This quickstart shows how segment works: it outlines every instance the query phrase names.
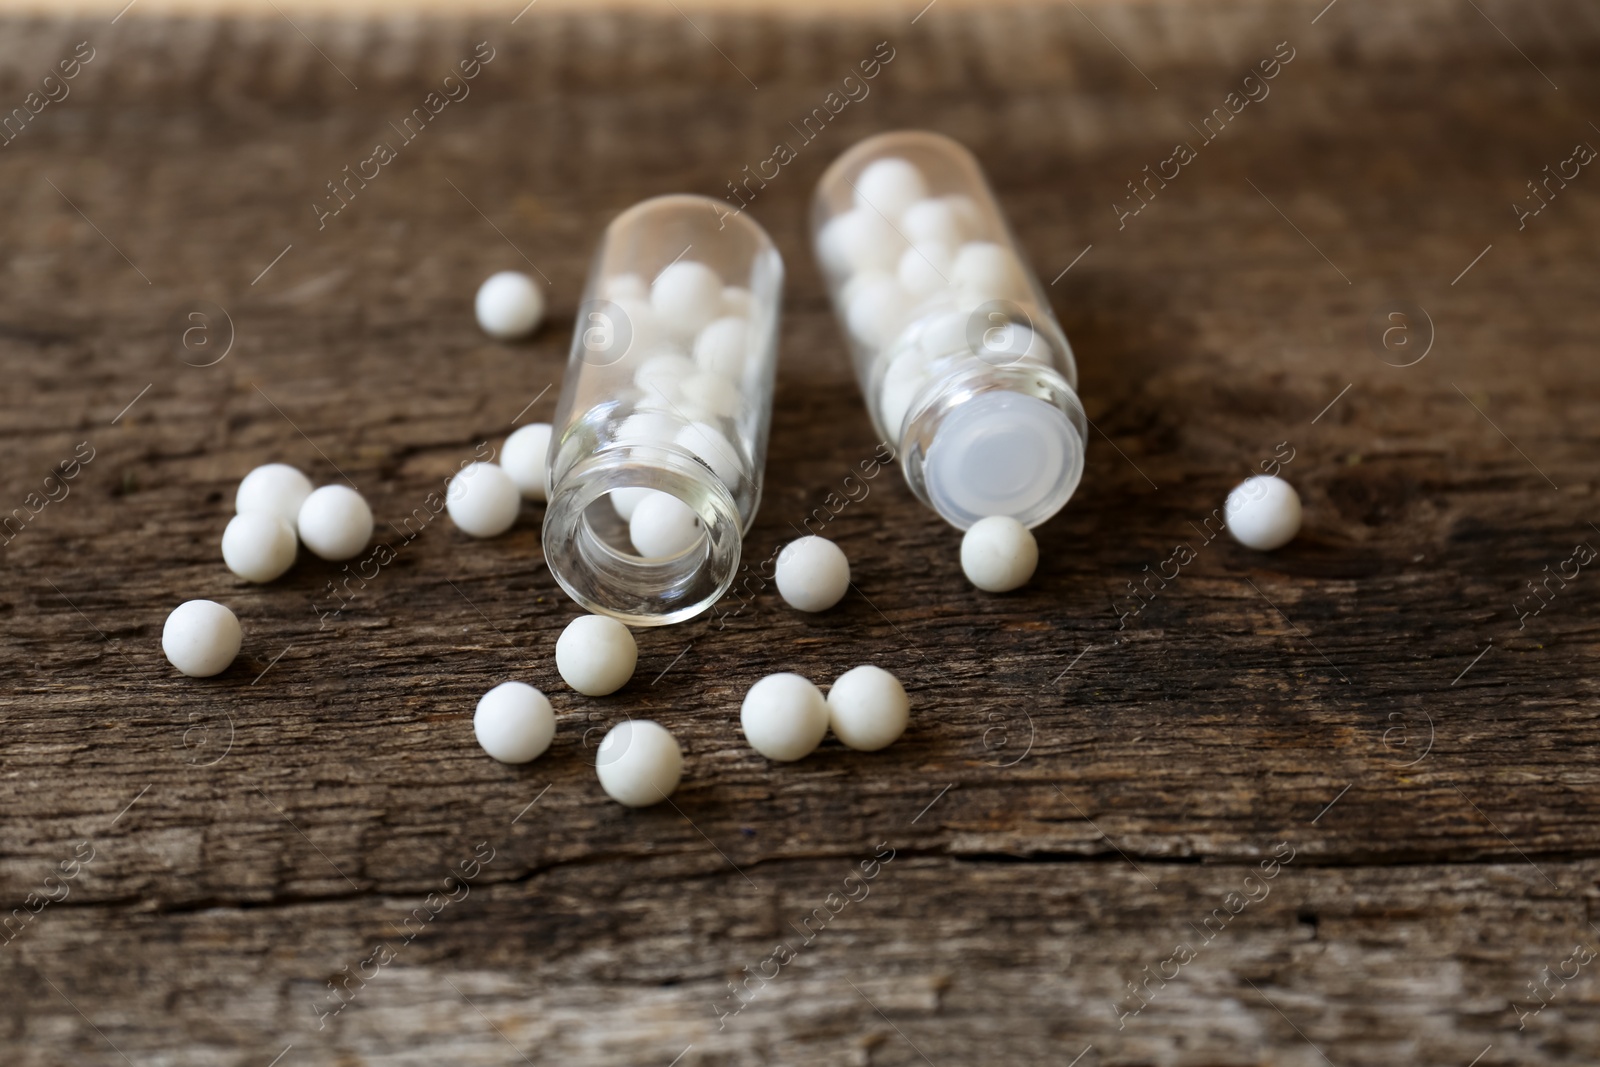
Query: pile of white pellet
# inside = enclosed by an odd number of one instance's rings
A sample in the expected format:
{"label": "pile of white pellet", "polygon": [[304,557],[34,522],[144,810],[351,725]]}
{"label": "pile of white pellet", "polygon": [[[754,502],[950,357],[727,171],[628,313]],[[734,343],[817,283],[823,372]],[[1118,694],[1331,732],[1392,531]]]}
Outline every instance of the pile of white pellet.
{"label": "pile of white pellet", "polygon": [[[270,463],[250,471],[240,484],[221,543],[223,562],[238,578],[255,583],[273,582],[295,565],[300,544],[329,562],[353,559],[369,545],[375,527],[371,509],[358,491],[341,483],[314,488],[305,474],[286,464]],[[908,727],[910,702],[899,680],[879,666],[861,665],[838,677],[826,695],[811,681],[793,672],[767,675],[749,688],[741,705],[740,726],[751,748],[772,761],[802,760],[819,746],[830,729],[847,748],[873,752],[895,742]],[[737,312],[741,295],[697,262],[670,265],[648,288],[640,279],[613,281],[610,296],[635,303],[639,322],[659,321],[694,339],[692,359],[641,366],[642,384],[726,417],[710,386],[693,383],[708,374],[726,382],[740,374],[746,319]],[[544,501],[548,496],[550,424],[532,424],[514,431],[503,444],[499,461],[464,465],[450,481],[445,506],[454,524],[473,538],[496,538],[514,525],[523,500]],[[670,732],[656,722],[628,719],[610,729],[597,752],[596,771],[602,790],[623,806],[644,807],[668,798],[682,779],[682,752]],[[587,614],[571,621],[555,644],[557,673],[575,691],[591,698],[612,695],[627,685],[637,664],[638,648],[628,627],[609,617]],[[474,736],[488,755],[507,764],[524,764],[544,754],[557,726],[551,702],[538,688],[508,680],[483,695],[473,717]],[[227,670],[241,649],[242,627],[230,608],[210,600],[189,600],[171,611],[163,628],[162,649],[173,666],[189,677],[210,677]],[[1012,518],[985,517],[966,531],[960,546],[960,563],[971,584],[989,593],[1016,590],[1031,580],[1039,558],[1033,533]],[[804,613],[824,612],[838,604],[851,586],[850,562],[836,543],[804,535],[778,553],[773,579],[784,602]],[[1226,499],[1225,525],[1240,543],[1256,550],[1274,550],[1292,539],[1300,527],[1301,505],[1293,487],[1277,477],[1260,475],[1242,482]],[[694,512],[671,495],[639,489],[610,494],[637,550],[644,556],[673,556],[696,536]],[[496,338],[524,337],[538,326],[545,305],[541,292],[526,275],[506,271],[488,278],[477,294],[476,311],[481,328]]]}

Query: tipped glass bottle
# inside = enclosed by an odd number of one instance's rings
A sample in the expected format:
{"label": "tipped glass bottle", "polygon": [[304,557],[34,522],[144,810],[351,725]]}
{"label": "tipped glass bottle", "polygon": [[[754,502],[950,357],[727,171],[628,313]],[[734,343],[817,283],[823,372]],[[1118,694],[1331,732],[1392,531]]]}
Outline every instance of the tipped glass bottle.
{"label": "tipped glass bottle", "polygon": [[770,420],[783,267],[769,236],[745,214],[729,215],[717,200],[675,194],[644,201],[621,214],[606,229],[593,262],[556,413],[550,453],[550,489],[543,531],[545,559],[558,582],[583,607],[637,626],[680,622],[711,606],[730,586],[739,564],[741,540],[758,507]]}
{"label": "tipped glass bottle", "polygon": [[961,530],[990,515],[1008,515],[1031,527],[1047,520],[1067,502],[1081,479],[1087,434],[1072,351],[1036,278],[1023,259],[975,158],[960,144],[942,135],[917,130],[881,134],[856,144],[829,167],[819,182],[813,205],[813,238],[872,418],[884,439],[896,446],[907,482],[916,496]]}

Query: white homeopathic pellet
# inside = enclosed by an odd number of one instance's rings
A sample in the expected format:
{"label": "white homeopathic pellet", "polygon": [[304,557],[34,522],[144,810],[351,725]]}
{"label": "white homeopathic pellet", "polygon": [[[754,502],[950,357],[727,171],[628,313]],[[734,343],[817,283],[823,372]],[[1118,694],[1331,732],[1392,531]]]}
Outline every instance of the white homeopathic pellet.
{"label": "white homeopathic pellet", "polygon": [[887,157],[876,160],[863,169],[854,182],[856,204],[878,212],[891,221],[898,221],[909,207],[927,195],[926,183],[919,169],[907,160],[896,157]]}
{"label": "white homeopathic pellet", "polygon": [[747,347],[748,321],[744,317],[728,316],[711,321],[697,336],[693,346],[693,358],[701,369],[736,381],[741,376]]}
{"label": "white homeopathic pellet", "polygon": [[360,553],[370,541],[374,527],[371,509],[359,492],[347,486],[335,484],[318,488],[307,497],[299,511],[296,524],[300,539],[313,553],[325,560],[340,561],[352,558]]}
{"label": "white homeopathic pellet", "polygon": [[862,665],[848,671],[835,681],[827,696],[831,727],[841,742],[850,748],[862,751],[876,751],[889,745],[903,734],[909,719],[909,700],[900,682],[889,672],[874,665]]}
{"label": "white homeopathic pellet", "polygon": [[821,612],[833,607],[843,598],[850,584],[850,571],[848,559],[836,543],[814,535],[808,535],[787,544],[779,554],[775,566],[775,581],[781,596],[791,606],[804,612]]}
{"label": "white homeopathic pellet", "polygon": [[607,495],[618,516],[625,522],[630,520],[641,502],[649,497],[656,490],[640,487],[626,487],[610,491]]}
{"label": "white homeopathic pellet", "polygon": [[555,654],[557,669],[564,681],[575,690],[588,696],[603,696],[619,690],[631,678],[637,662],[637,645],[629,629],[618,620],[606,616],[586,615],[570,622],[557,640]]}
{"label": "white homeopathic pellet", "polygon": [[450,481],[446,495],[446,507],[451,518],[462,531],[476,538],[490,538],[505,533],[515,522],[522,501],[518,487],[509,474],[496,464],[477,462],[463,467]]}
{"label": "white homeopathic pellet", "polygon": [[953,284],[953,273],[954,254],[948,245],[930,242],[923,242],[909,248],[902,254],[896,272],[897,279],[902,289],[916,298],[925,297]]}
{"label": "white homeopathic pellet", "polygon": [[1014,254],[1006,246],[990,241],[974,241],[961,246],[952,262],[950,273],[954,284],[961,287],[975,298],[988,299],[1023,296],[1026,290],[1025,275]]}
{"label": "white homeopathic pellet", "polygon": [[224,605],[208,600],[198,599],[185,602],[173,610],[165,621],[162,637],[163,651],[170,663],[185,675],[196,677],[211,677],[227,669],[239,652],[242,641],[242,629],[234,613]]}
{"label": "white homeopathic pellet", "polygon": [[672,734],[657,723],[647,720],[627,720],[613,727],[602,741],[597,752],[596,771],[603,790],[615,801],[628,807],[643,808],[664,800],[676,789],[681,779],[683,762],[681,749]]}
{"label": "white homeopathic pellet", "polygon": [[679,383],[698,372],[698,367],[690,357],[675,347],[668,345],[656,348],[634,373],[634,383],[648,395],[663,396],[672,396]]}
{"label": "white homeopathic pellet", "polygon": [[727,286],[723,288],[722,299],[722,314],[728,316],[748,317],[752,306],[752,295],[749,289],[739,286]]}
{"label": "white homeopathic pellet", "polygon": [[630,540],[638,553],[648,559],[663,559],[677,556],[694,546],[703,537],[703,529],[698,515],[685,503],[668,493],[652,490],[635,505],[629,521]]}
{"label": "white homeopathic pellet", "polygon": [[748,690],[741,707],[741,726],[748,742],[760,754],[772,760],[785,762],[799,760],[815,750],[826,734],[830,717],[827,701],[815,685],[802,676],[792,673],[778,673],[764,677]]}
{"label": "white homeopathic pellet", "polygon": [[686,405],[685,414],[703,413],[728,418],[735,416],[743,406],[744,398],[736,384],[728,378],[718,373],[703,372],[684,379],[679,385],[679,393]]}
{"label": "white homeopathic pellet", "polygon": [[614,440],[621,444],[640,445],[659,445],[670,442],[677,432],[684,424],[682,419],[669,411],[639,410],[623,419],[614,432]]}
{"label": "white homeopathic pellet", "polygon": [[967,530],[961,544],[960,557],[963,571],[975,587],[990,592],[1006,592],[1021,587],[1032,577],[1038,562],[1038,545],[1032,533],[1017,520],[1008,516],[990,516],[980,520]]}
{"label": "white homeopathic pellet", "polygon": [[482,283],[475,297],[475,312],[480,327],[491,336],[500,339],[514,339],[527,336],[537,328],[543,316],[545,300],[536,283],[527,275],[517,271],[503,271],[492,275]]}
{"label": "white homeopathic pellet", "polygon": [[912,243],[933,243],[953,247],[962,244],[965,235],[962,224],[953,205],[944,200],[924,199],[909,206],[902,216],[901,229]]}
{"label": "white homeopathic pellet", "polygon": [[630,272],[610,276],[601,283],[601,294],[605,299],[613,301],[624,300],[647,300],[649,290],[644,280],[639,274]]}
{"label": "white homeopathic pellet", "polygon": [[507,681],[488,691],[477,704],[473,722],[475,737],[487,754],[502,763],[517,764],[529,762],[545,752],[553,739],[556,723],[551,703],[540,690],[523,682]]}
{"label": "white homeopathic pellet", "polygon": [[1249,548],[1262,551],[1274,550],[1288,543],[1298,533],[1302,519],[1302,504],[1296,491],[1287,481],[1275,476],[1257,475],[1246,479],[1228,495],[1224,511],[1227,528],[1239,543]]}
{"label": "white homeopathic pellet", "polygon": [[674,444],[685,449],[706,464],[731,491],[737,491],[742,480],[749,481],[745,473],[740,451],[719,429],[707,422],[695,421],[684,427],[674,438]]}
{"label": "white homeopathic pellet", "polygon": [[249,472],[241,482],[236,494],[236,513],[243,514],[249,511],[263,510],[277,514],[293,527],[296,523],[300,508],[313,490],[312,484],[305,474],[291,466],[279,463],[271,463],[256,468]]}
{"label": "white homeopathic pellet", "polygon": [[533,423],[518,429],[508,436],[501,450],[500,466],[509,475],[524,499],[542,501],[547,500],[548,484],[548,455],[553,429],[549,423]]}
{"label": "white homeopathic pellet", "polygon": [[834,216],[825,223],[819,235],[819,249],[829,270],[840,274],[875,269],[893,270],[906,243],[895,227],[880,214],[870,208],[858,207]]}
{"label": "white homeopathic pellet", "polygon": [[723,282],[717,272],[704,264],[693,260],[679,260],[663,269],[652,284],[650,297],[651,307],[656,316],[666,328],[681,337],[691,337],[722,312]]}
{"label": "white homeopathic pellet", "polygon": [[261,583],[273,581],[287,571],[295,561],[298,549],[298,538],[294,528],[274,511],[254,510],[238,514],[229,521],[222,538],[221,547],[225,565],[237,576],[247,581]]}
{"label": "white homeopathic pellet", "polygon": [[899,283],[894,274],[874,272],[865,272],[853,280],[846,299],[845,312],[846,327],[857,340],[875,347],[886,345],[896,336],[913,306],[911,297]]}

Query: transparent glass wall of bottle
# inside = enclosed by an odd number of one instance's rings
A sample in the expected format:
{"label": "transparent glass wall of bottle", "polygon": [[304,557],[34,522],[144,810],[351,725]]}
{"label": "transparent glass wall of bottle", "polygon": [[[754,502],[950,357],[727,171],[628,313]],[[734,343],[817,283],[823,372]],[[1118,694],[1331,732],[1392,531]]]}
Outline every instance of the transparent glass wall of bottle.
{"label": "transparent glass wall of bottle", "polygon": [[[711,605],[727,590],[739,566],[741,541],[758,508],[770,420],[783,267],[768,234],[746,215],[729,215],[718,200],[679,194],[647,200],[622,213],[605,231],[592,265],[554,423],[550,455],[550,491],[542,537],[547,563],[561,586],[583,607],[639,626],[686,620]],[[653,493],[676,498],[681,508]]]}
{"label": "transparent glass wall of bottle", "polygon": [[908,483],[917,497],[961,530],[987,515],[1006,514],[1032,527],[1046,520],[1067,502],[1081,478],[1088,425],[1076,392],[1077,372],[1072,350],[1034,273],[1027,267],[975,157],[960,144],[940,134],[901,130],[862,140],[834,162],[820,180],[813,203],[813,237],[869,410],[880,435],[896,447]]}

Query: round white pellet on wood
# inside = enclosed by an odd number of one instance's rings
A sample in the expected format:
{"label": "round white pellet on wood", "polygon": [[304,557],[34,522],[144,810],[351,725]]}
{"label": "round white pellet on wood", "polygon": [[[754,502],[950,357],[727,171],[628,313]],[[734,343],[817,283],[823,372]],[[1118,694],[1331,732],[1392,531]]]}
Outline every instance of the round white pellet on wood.
{"label": "round white pellet on wood", "polygon": [[485,694],[477,704],[473,722],[475,737],[487,754],[502,763],[517,764],[529,762],[545,752],[553,739],[556,723],[551,703],[539,689],[523,683],[511,681],[500,684]]}
{"label": "round white pellet on wood", "polygon": [[1226,524],[1233,537],[1242,545],[1260,551],[1274,550],[1288,543],[1298,533],[1302,519],[1302,505],[1296,490],[1286,481],[1275,476],[1257,475],[1245,480],[1228,495],[1224,511]]}
{"label": "round white pellet on wood", "polygon": [[492,538],[504,533],[514,524],[520,508],[521,496],[518,487],[509,474],[496,464],[477,462],[465,466],[450,480],[446,495],[447,510],[453,522],[467,535],[479,538]]}
{"label": "round white pellet on wood", "polygon": [[325,560],[340,561],[352,558],[361,552],[369,542],[374,528],[372,512],[361,494],[347,486],[334,484],[318,488],[306,498],[298,514],[297,527],[301,541],[315,554]]}
{"label": "round white pellet on wood", "polygon": [[229,570],[246,581],[263,583],[275,580],[291,567],[297,557],[298,541],[295,529],[278,514],[271,511],[248,511],[236,515],[227,525],[221,543],[222,555]]}
{"label": "round white pellet on wood", "polygon": [[655,722],[646,720],[628,720],[613,727],[606,735],[597,751],[596,770],[602,789],[615,801],[629,807],[641,808],[663,801],[676,789],[681,779],[683,764],[681,749],[669,731]]}
{"label": "round white pellet on wood", "polygon": [[1021,587],[1032,577],[1038,562],[1037,542],[1031,532],[1018,521],[1008,516],[990,516],[980,520],[967,530],[961,544],[960,557],[963,571],[974,586],[989,592],[1006,592]]}
{"label": "round white pellet on wood", "polygon": [[546,501],[548,491],[548,455],[553,429],[549,423],[534,423],[519,428],[507,437],[501,451],[500,466],[511,479],[524,499]]}
{"label": "round white pellet on wood", "polygon": [[482,283],[475,297],[475,311],[480,327],[491,336],[501,340],[525,337],[536,329],[543,315],[545,302],[543,294],[529,276],[515,271],[504,271],[492,275]]}
{"label": "round white pellet on wood", "polygon": [[841,742],[850,748],[862,751],[876,751],[889,745],[903,734],[909,719],[909,700],[900,682],[889,672],[873,665],[863,665],[846,672],[835,681],[827,696],[832,729]]}
{"label": "round white pellet on wood", "polygon": [[607,616],[590,615],[577,618],[565,628],[556,643],[555,655],[557,668],[564,681],[575,690],[588,696],[603,696],[619,690],[631,677],[637,661],[637,646],[631,633],[623,623]]}
{"label": "round white pellet on wood", "polygon": [[635,550],[646,559],[665,559],[677,556],[695,546],[705,535],[699,517],[687,504],[670,494],[648,489],[647,495],[635,505],[629,520],[629,535]]}
{"label": "round white pellet on wood", "polygon": [[162,637],[162,648],[169,662],[183,674],[193,677],[211,677],[227,669],[239,652],[242,641],[242,629],[234,613],[225,606],[210,600],[192,600],[181,604],[170,613],[165,622]]}
{"label": "round white pellet on wood", "polygon": [[778,673],[763,678],[750,688],[741,706],[741,727],[750,745],[763,756],[776,761],[795,761],[811,753],[821,742],[829,726],[829,712],[826,700],[814,684],[796,673]]}
{"label": "round white pellet on wood", "polygon": [[236,512],[242,514],[248,511],[264,510],[277,514],[293,527],[296,523],[300,508],[313,489],[310,480],[296,468],[280,463],[273,463],[257,467],[248,473],[241,482],[236,495]]}
{"label": "round white pellet on wood", "polygon": [[850,581],[850,568],[846,556],[836,543],[811,534],[789,543],[779,554],[775,567],[775,582],[782,597],[792,607],[805,612],[822,612],[836,605],[847,592]]}

